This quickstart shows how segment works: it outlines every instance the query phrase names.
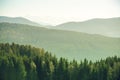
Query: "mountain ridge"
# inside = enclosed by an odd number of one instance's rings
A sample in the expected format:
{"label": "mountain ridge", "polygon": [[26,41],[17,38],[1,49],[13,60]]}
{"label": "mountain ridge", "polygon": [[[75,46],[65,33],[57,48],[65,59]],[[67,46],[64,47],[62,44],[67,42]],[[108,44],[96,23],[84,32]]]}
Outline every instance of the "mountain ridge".
{"label": "mountain ridge", "polygon": [[53,28],[57,29],[68,30],[74,31],[83,32],[91,34],[100,34],[105,36],[116,37],[120,37],[120,23],[119,25],[120,21],[120,17],[116,18],[112,18],[104,19],[95,18],[97,19],[91,19],[86,21],[78,22],[69,22],[58,25],[57,25]]}
{"label": "mountain ridge", "polygon": [[55,26],[49,25],[42,25],[35,22],[33,22],[25,18],[21,17],[12,17],[0,16],[0,20],[1,24],[3,22],[15,23],[22,24],[26,24],[35,26],[48,28],[51,29],[66,30],[71,31],[82,32],[90,34],[97,34],[110,37],[120,37],[120,23],[119,25],[120,21],[120,17],[108,18],[99,18],[91,19],[79,22],[73,22],[75,21],[63,23]]}
{"label": "mountain ridge", "polygon": [[6,43],[6,42],[10,43],[14,42],[20,44],[28,44],[32,45],[36,47],[41,47],[54,54],[58,57],[64,57],[69,59],[70,60],[74,59],[75,58],[77,60],[81,60],[85,58],[89,59],[90,60],[97,60],[102,58],[103,59],[109,56],[113,56],[115,55],[120,56],[120,38],[114,38],[102,36],[97,35],[93,35],[85,33],[71,31],[59,30],[45,28],[41,27],[37,27],[33,26],[20,24],[6,23],[0,23],[0,43]]}
{"label": "mountain ridge", "polygon": [[12,23],[25,24],[36,26],[44,26],[36,22],[30,20],[23,17],[10,17],[4,16],[0,16],[0,23],[5,22]]}

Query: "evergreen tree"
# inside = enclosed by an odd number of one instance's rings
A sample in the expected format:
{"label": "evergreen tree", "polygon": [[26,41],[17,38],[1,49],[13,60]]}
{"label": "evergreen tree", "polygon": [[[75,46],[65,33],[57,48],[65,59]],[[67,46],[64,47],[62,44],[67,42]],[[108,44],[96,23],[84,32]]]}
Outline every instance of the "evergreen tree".
{"label": "evergreen tree", "polygon": [[120,80],[120,58],[116,56],[112,57],[109,57],[104,60],[101,60],[93,63],[92,61],[89,62],[86,58],[85,60],[78,64],[76,60],[74,60],[70,62],[68,62],[68,60],[64,58],[57,59],[56,56],[52,56],[51,53],[47,52],[43,49],[32,47],[29,45],[19,45],[14,43],[10,44],[6,43],[6,44],[1,43],[0,46],[0,80]]}

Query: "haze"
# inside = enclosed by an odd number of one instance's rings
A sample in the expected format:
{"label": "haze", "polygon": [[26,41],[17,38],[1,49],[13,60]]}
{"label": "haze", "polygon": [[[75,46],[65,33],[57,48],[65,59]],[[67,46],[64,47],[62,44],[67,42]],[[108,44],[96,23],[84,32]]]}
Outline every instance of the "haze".
{"label": "haze", "polygon": [[27,18],[33,21],[39,22],[43,22],[55,25],[55,24],[59,24],[64,22],[73,21],[81,21],[94,18],[104,18],[119,17],[120,15],[120,1],[118,0],[0,0],[0,16],[7,16],[14,17],[18,17],[18,16]]}

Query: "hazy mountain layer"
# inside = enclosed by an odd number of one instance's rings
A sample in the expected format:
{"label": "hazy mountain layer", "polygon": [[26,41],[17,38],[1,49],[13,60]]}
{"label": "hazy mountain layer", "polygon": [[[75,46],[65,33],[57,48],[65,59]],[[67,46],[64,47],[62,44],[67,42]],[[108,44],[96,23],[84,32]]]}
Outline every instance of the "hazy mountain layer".
{"label": "hazy mountain layer", "polygon": [[21,17],[12,17],[0,16],[0,23],[4,22],[13,23],[26,24],[35,26],[39,26],[49,28],[56,29],[65,30],[74,31],[87,33],[92,34],[98,34],[111,37],[120,37],[120,19],[119,17],[117,18],[99,19],[92,19],[87,21],[79,22],[69,22],[65,23],[55,26],[47,25],[47,24],[45,25],[39,24],[35,22],[33,22],[25,18]]}
{"label": "hazy mountain layer", "polygon": [[9,42],[9,43],[13,42],[21,44],[30,44],[37,47],[42,47],[51,52],[57,55],[57,57],[65,57],[69,59],[73,59],[74,57],[77,61],[78,60],[85,58],[93,60],[96,60],[101,58],[105,58],[108,56],[113,56],[115,55],[120,56],[120,38],[114,38],[106,37],[98,35],[93,35],[77,32],[61,30],[48,29],[40,27],[31,26],[27,25],[7,23],[0,23],[0,42]]}
{"label": "hazy mountain layer", "polygon": [[26,24],[36,26],[43,26],[39,24],[35,22],[34,22],[22,17],[12,17],[0,16],[0,23],[4,22],[13,23]]}
{"label": "hazy mountain layer", "polygon": [[80,22],[70,22],[61,24],[54,27],[56,29],[68,30],[82,32],[93,34],[99,34],[112,37],[120,37],[120,18],[110,18],[108,19],[94,19],[86,21]]}

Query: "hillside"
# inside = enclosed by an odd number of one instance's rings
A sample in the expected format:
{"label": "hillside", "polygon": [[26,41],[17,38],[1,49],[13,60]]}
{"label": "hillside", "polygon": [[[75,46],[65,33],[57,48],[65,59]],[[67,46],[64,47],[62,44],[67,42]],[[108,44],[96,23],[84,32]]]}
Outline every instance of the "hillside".
{"label": "hillside", "polygon": [[47,28],[51,29],[66,30],[73,31],[82,32],[90,34],[98,34],[110,37],[120,37],[120,26],[119,22],[120,24],[120,19],[119,17],[115,18],[101,19],[97,18],[99,19],[93,19],[81,22],[69,22],[54,26],[40,23],[40,24],[29,20],[25,18],[21,17],[12,17],[0,16],[0,23],[5,22],[12,23],[25,24],[34,26],[38,26]]}
{"label": "hillside", "polygon": [[118,17],[119,18],[115,18],[101,19],[92,19],[87,21],[79,22],[69,22],[58,25],[53,28],[57,29],[67,30],[74,31],[83,32],[93,34],[98,34],[106,36],[115,37],[120,37],[120,18]]}
{"label": "hillside", "polygon": [[29,25],[38,26],[43,26],[39,24],[35,22],[34,22],[22,17],[12,17],[0,16],[0,23],[4,22],[13,23],[25,24]]}
{"label": "hillside", "polygon": [[54,54],[56,54],[57,57],[61,57],[61,56],[69,59],[70,60],[74,58],[77,60],[80,60],[86,58],[89,60],[97,60],[102,58],[106,58],[108,56],[113,56],[115,55],[120,56],[120,38],[113,38],[97,35],[93,35],[77,32],[61,30],[48,29],[46,28],[32,26],[19,24],[5,23],[0,23],[0,42],[3,43],[10,42],[8,43],[16,42],[14,43],[25,44],[29,44],[37,47],[41,47]]}
{"label": "hillside", "polygon": [[69,61],[66,59],[62,57],[59,59],[48,52],[47,53],[44,49],[33,47],[30,45],[21,45],[13,43],[12,44],[6,43],[0,43],[0,80],[42,80],[40,79],[45,80],[120,80],[120,57],[115,56],[113,57],[107,57],[106,59],[95,62],[89,61],[86,59],[80,63],[75,60]]}

